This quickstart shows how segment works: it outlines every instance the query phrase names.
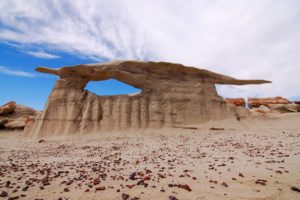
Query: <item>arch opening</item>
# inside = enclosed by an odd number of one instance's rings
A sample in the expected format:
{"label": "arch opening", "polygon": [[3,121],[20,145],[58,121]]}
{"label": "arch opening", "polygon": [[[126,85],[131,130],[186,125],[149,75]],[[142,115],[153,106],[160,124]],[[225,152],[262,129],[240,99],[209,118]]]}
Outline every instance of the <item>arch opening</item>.
{"label": "arch opening", "polygon": [[86,85],[85,90],[87,90],[99,96],[107,96],[126,95],[135,95],[141,93],[142,90],[138,88],[136,88],[131,85],[125,83],[121,81],[114,79],[107,79],[109,80],[97,81],[91,81]]}

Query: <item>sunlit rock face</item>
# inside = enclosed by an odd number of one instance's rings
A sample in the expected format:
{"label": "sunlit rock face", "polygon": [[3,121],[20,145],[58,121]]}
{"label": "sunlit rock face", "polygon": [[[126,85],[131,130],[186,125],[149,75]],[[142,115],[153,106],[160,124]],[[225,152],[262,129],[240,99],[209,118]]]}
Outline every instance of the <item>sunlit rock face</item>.
{"label": "sunlit rock face", "polygon": [[28,107],[21,105],[17,105],[15,101],[11,101],[1,106],[0,107],[0,130],[11,130],[18,129],[22,130],[30,121],[33,121],[38,113],[37,111],[29,107]]}
{"label": "sunlit rock face", "polygon": [[[234,108],[230,108],[221,97],[218,96],[215,88],[215,84],[232,84],[237,85],[269,83],[269,81],[261,80],[241,80],[215,73],[207,70],[184,66],[185,65],[162,62],[153,62],[121,61],[120,62],[100,63],[65,67],[58,69],[52,69],[41,67],[35,69],[40,72],[53,74],[61,77],[56,83],[49,97],[44,110],[33,123],[28,126],[26,130],[27,134],[34,136],[57,135],[66,134],[99,132],[103,131],[171,127],[201,123],[211,120],[219,120],[230,117],[235,117],[236,114]],[[84,89],[86,85],[89,81],[99,81],[108,79],[115,79],[141,89],[141,93],[134,95],[98,96]]]}
{"label": "sunlit rock face", "polygon": [[262,108],[266,110],[266,107],[269,111],[270,112],[284,113],[291,112],[297,112],[297,104],[288,100],[288,99],[278,96],[277,97],[261,98],[248,98],[248,103],[249,107],[255,110],[261,110],[258,108]]}
{"label": "sunlit rock face", "polygon": [[243,98],[226,98],[225,100],[227,104],[231,104],[233,106],[238,106],[245,107],[246,105],[245,99]]}

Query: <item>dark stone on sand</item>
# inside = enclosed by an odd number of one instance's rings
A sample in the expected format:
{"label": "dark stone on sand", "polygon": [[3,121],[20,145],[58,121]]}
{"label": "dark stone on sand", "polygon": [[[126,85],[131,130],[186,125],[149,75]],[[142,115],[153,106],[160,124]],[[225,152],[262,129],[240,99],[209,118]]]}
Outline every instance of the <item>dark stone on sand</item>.
{"label": "dark stone on sand", "polygon": [[127,200],[129,197],[129,195],[125,193],[122,193],[122,198],[123,200]]}
{"label": "dark stone on sand", "polygon": [[296,187],[292,186],[291,189],[293,191],[300,192],[300,189]]}
{"label": "dark stone on sand", "polygon": [[7,197],[8,195],[9,194],[5,191],[2,191],[0,195],[0,197]]}

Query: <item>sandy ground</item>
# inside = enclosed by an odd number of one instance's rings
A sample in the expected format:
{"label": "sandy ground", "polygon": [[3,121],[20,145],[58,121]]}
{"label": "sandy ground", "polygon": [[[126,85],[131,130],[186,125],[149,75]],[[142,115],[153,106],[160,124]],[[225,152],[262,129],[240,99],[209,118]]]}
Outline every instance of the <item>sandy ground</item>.
{"label": "sandy ground", "polygon": [[[197,129],[180,128],[122,133],[102,133],[97,135],[73,136],[46,139],[39,143],[38,139],[24,138],[20,132],[0,132],[0,195],[5,196],[0,198],[7,199],[14,197],[21,199],[153,199],[232,199],[247,200],[274,199],[295,200],[300,199],[300,192],[295,190],[300,187],[300,113],[276,115],[238,122],[228,121],[215,122],[202,125],[192,126]],[[225,130],[210,130],[210,127],[225,128]]]}

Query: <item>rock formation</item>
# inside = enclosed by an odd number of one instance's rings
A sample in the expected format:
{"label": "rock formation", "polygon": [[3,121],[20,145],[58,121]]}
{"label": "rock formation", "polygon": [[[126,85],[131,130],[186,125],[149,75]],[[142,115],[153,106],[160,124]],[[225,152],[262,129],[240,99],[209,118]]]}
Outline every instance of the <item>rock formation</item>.
{"label": "rock formation", "polygon": [[297,105],[294,103],[285,98],[278,96],[277,97],[261,98],[249,98],[248,100],[248,104],[249,108],[263,111],[268,112],[286,113],[287,112],[297,112]]}
{"label": "rock formation", "polygon": [[16,106],[16,102],[12,101],[9,102],[5,104],[0,107],[0,116],[3,115],[9,114],[13,112]]}
{"label": "rock formation", "polygon": [[230,104],[234,106],[238,106],[245,107],[246,105],[245,99],[243,98],[226,98],[225,100],[227,104]]}
{"label": "rock formation", "polygon": [[29,117],[32,121],[38,113],[33,109],[25,106],[19,105],[17,105],[15,101],[11,101],[1,106],[0,107],[0,129],[23,129],[28,122]]}
{"label": "rock formation", "polygon": [[[179,126],[204,122],[210,120],[216,120],[223,119],[227,117],[235,117],[236,113],[233,109],[229,108],[223,99],[217,95],[215,84],[232,84],[237,85],[269,83],[269,81],[261,80],[240,80],[206,70],[192,67],[187,67],[183,65],[163,62],[151,62],[122,61],[118,62],[102,63],[63,67],[59,69],[52,69],[39,66],[36,70],[40,72],[53,74],[61,77],[57,81],[49,97],[43,112],[26,130],[27,134],[34,136],[56,135],[78,133],[87,133],[111,130],[123,130],[128,129],[153,128]],[[134,95],[98,96],[84,89],[86,85],[89,81],[103,81],[101,80],[115,79],[141,89],[141,93]]]}
{"label": "rock formation", "polygon": [[294,102],[296,105],[297,112],[300,112],[300,101],[294,101]]}
{"label": "rock formation", "polygon": [[266,106],[272,104],[288,104],[292,103],[287,99],[279,96],[275,97],[263,98],[248,98],[248,104],[250,108],[257,107],[261,106],[259,105],[264,105]]}

